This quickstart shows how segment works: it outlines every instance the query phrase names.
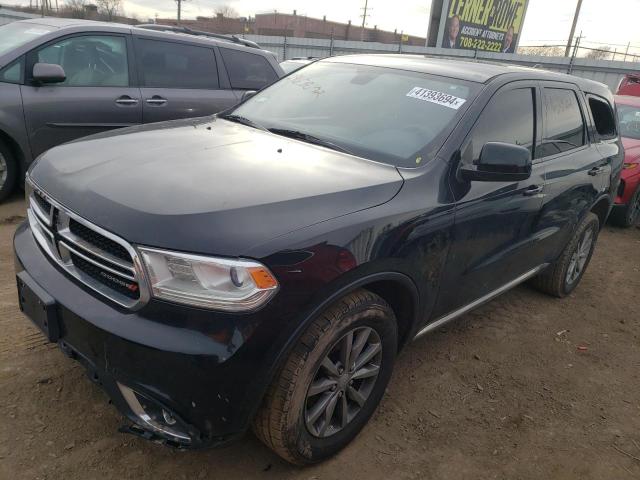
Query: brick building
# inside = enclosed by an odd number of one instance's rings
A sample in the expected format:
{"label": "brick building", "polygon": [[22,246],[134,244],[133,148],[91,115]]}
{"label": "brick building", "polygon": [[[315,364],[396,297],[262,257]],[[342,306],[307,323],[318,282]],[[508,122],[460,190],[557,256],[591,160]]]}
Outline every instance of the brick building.
{"label": "brick building", "polygon": [[[393,32],[381,30],[377,28],[363,28],[350,22],[343,23],[326,20],[326,16],[321,19],[298,15],[294,9],[293,14],[273,13],[256,14],[255,19],[255,33],[261,35],[269,35],[288,36],[308,38],[322,38],[327,39],[332,37],[338,40],[350,40],[386,43],[400,43],[400,32]],[[405,36],[404,44],[425,46],[425,38],[413,36]]]}
{"label": "brick building", "polygon": [[[256,14],[255,18],[229,18],[219,14],[214,17],[198,17],[194,20],[182,20],[180,24],[190,28],[224,34],[249,34],[328,39],[332,37],[338,40],[349,40],[388,43],[400,43],[400,33],[381,30],[376,27],[372,28],[363,28],[354,24],[329,21],[325,17],[321,19],[298,15],[295,10],[292,14],[287,14],[275,12],[271,13]],[[425,37],[405,36],[403,44],[425,46]],[[177,21],[173,19],[157,19],[157,23],[167,25],[177,25]]]}

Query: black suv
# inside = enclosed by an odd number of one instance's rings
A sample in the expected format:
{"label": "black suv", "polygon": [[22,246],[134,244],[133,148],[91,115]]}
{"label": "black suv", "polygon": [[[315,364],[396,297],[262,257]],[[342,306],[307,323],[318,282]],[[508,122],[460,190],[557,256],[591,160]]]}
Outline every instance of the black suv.
{"label": "black suv", "polygon": [[137,127],[99,135],[52,149],[35,162],[27,178],[28,221],[18,228],[14,241],[21,309],[69,356],[82,362],[131,422],[128,430],[184,448],[223,444],[243,434],[252,425],[257,436],[289,462],[303,464],[323,460],[345,446],[365,424],[383,396],[397,353],[409,342],[525,281],[558,298],[573,292],[584,273],[611,206],[622,165],[622,152],[611,93],[603,84],[539,70],[403,56],[362,55],[321,60],[291,74],[232,110],[218,116]]}
{"label": "black suv", "polygon": [[33,159],[49,148],[77,138],[121,127],[181,118],[210,115],[231,107],[240,101],[244,92],[261,89],[284,75],[273,53],[259,49],[257,44],[241,39],[181,28],[150,25],[138,27],[74,19],[41,18],[0,25],[0,200],[8,196]]}

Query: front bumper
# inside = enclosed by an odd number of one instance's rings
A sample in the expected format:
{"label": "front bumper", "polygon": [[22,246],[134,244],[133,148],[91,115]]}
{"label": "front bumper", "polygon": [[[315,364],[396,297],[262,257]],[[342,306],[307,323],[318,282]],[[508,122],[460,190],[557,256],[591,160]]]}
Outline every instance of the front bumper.
{"label": "front bumper", "polygon": [[[135,424],[132,431],[148,438],[165,441],[181,447],[198,447],[225,444],[243,434],[260,402],[272,370],[271,359],[275,358],[279,343],[274,332],[282,332],[280,320],[274,320],[268,307],[252,315],[220,314],[153,301],[139,311],[133,312],[105,302],[71,279],[50,262],[35,242],[29,226],[25,223],[17,229],[14,239],[16,273],[32,280],[55,301],[59,330],[59,345],[67,355],[81,362],[87,369],[91,378],[103,387],[117,408]],[[157,413],[165,411],[181,434],[186,434],[187,440],[178,438],[154,427],[136,412],[127,389],[135,390],[139,402]],[[270,319],[270,328],[265,328],[265,319]]]}
{"label": "front bumper", "polygon": [[640,168],[636,168],[636,169],[624,171],[621,176],[620,182],[615,202],[615,206],[626,206],[630,201],[634,193],[640,186]]}

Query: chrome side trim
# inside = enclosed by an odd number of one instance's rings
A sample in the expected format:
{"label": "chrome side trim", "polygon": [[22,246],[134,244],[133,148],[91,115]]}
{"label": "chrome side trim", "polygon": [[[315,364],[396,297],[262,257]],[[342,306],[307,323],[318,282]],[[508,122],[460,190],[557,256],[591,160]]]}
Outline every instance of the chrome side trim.
{"label": "chrome side trim", "polygon": [[493,299],[536,275],[550,264],[545,263],[527,272],[495,290],[456,310],[430,323],[422,329],[414,336],[414,340],[432,331],[457,318],[479,306]]}

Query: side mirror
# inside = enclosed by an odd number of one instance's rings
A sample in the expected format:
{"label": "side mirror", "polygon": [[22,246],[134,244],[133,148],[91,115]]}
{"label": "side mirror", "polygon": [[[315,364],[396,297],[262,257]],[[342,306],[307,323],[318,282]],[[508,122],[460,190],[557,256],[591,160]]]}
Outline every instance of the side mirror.
{"label": "side mirror", "polygon": [[480,154],[480,158],[471,166],[461,165],[459,172],[461,178],[470,181],[484,181],[497,182],[520,181],[525,180],[530,177],[532,169],[532,161],[530,151],[526,148],[518,145],[499,142],[489,142],[484,145]]}
{"label": "side mirror", "polygon": [[66,75],[63,68],[59,64],[37,63],[33,67],[32,77],[34,81],[44,84],[65,82],[66,78]]}
{"label": "side mirror", "polygon": [[244,102],[250,98],[256,95],[258,92],[254,90],[247,90],[246,92],[245,90],[241,97],[241,102]]}

